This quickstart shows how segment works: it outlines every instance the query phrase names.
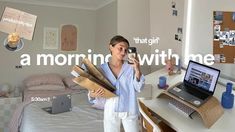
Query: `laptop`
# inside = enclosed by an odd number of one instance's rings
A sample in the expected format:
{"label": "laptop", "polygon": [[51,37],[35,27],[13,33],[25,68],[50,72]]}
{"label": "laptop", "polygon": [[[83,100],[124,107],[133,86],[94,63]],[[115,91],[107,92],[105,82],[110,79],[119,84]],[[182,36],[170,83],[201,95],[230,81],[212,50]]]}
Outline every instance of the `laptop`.
{"label": "laptop", "polygon": [[197,107],[201,106],[204,103],[212,96],[213,96],[216,86],[220,74],[220,70],[201,64],[190,60],[185,74],[183,82],[174,87],[170,88],[168,91],[169,93],[174,95],[180,98],[181,99],[186,101]]}
{"label": "laptop", "polygon": [[69,94],[64,94],[66,95],[61,95],[53,96],[52,99],[52,105],[51,107],[41,108],[45,111],[51,114],[56,114],[70,111],[72,110],[71,101],[71,95]]}

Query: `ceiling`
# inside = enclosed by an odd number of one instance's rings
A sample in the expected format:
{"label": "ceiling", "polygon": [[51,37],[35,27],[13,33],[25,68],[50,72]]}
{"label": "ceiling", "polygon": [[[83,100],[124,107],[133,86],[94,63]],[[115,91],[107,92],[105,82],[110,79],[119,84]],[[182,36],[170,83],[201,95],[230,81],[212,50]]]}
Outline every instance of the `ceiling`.
{"label": "ceiling", "polygon": [[17,3],[31,4],[36,5],[52,6],[59,7],[65,7],[69,8],[84,9],[95,10],[100,8],[116,0],[0,0],[1,1]]}

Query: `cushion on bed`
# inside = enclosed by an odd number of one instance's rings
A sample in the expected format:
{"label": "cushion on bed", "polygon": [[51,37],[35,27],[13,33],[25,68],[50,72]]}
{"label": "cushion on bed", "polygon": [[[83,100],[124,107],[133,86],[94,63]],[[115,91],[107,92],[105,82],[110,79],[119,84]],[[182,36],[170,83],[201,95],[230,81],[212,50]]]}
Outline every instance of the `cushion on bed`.
{"label": "cushion on bed", "polygon": [[73,81],[72,79],[75,77],[71,76],[67,76],[69,77],[65,77],[63,80],[64,83],[66,87],[67,87],[74,90],[79,89],[86,89],[80,86],[74,82]]}
{"label": "cushion on bed", "polygon": [[77,84],[72,81],[74,80],[71,80],[75,77],[69,76],[64,78],[63,77],[63,81],[66,87],[67,86],[69,88],[71,88],[77,86]]}
{"label": "cushion on bed", "polygon": [[49,74],[33,75],[25,79],[23,82],[27,88],[28,87],[43,85],[57,85],[65,87],[64,86],[64,82],[63,84],[62,78],[59,74],[53,73],[47,73]]}
{"label": "cushion on bed", "polygon": [[60,85],[44,84],[46,85],[41,85],[28,87],[28,90],[63,90],[66,88],[64,86]]}

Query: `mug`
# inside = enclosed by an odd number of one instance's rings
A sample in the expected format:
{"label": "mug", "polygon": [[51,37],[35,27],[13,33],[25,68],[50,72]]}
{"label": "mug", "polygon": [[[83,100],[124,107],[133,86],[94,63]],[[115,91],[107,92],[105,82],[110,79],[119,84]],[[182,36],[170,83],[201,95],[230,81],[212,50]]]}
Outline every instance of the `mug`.
{"label": "mug", "polygon": [[166,87],[166,82],[167,78],[164,76],[160,76],[159,79],[159,84],[158,84],[160,88],[162,88]]}

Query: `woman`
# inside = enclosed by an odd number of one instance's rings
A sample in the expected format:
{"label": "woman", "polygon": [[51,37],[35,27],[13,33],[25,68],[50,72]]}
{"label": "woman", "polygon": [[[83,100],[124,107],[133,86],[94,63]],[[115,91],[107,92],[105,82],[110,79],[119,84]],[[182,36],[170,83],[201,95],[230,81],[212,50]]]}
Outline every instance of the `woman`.
{"label": "woman", "polygon": [[[140,66],[138,61],[136,58],[132,58],[134,63],[131,65],[127,63],[124,59],[127,54],[127,50],[129,46],[128,40],[121,36],[114,36],[111,40],[109,46],[110,51],[112,56],[109,62],[101,65],[103,72],[106,77],[116,88],[115,95],[116,93],[117,97],[110,98],[106,100],[104,107],[104,132],[120,132],[120,128],[121,122],[125,131],[126,132],[138,132],[139,130],[137,97],[136,92],[140,92],[144,85],[144,77],[140,70]],[[90,91],[89,96],[94,98],[89,100],[91,101],[97,99],[97,101],[103,96],[104,92],[102,89],[95,91]]]}

